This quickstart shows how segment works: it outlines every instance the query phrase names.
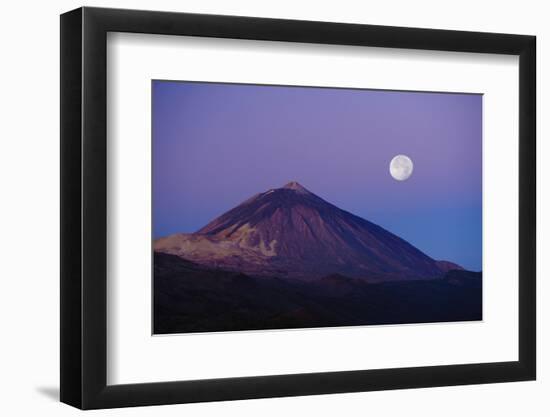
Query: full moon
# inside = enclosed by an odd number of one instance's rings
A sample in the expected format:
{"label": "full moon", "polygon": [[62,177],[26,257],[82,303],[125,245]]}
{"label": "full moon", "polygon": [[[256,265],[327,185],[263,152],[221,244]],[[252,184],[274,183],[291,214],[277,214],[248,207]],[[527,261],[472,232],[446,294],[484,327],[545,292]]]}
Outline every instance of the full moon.
{"label": "full moon", "polygon": [[390,173],[395,180],[402,181],[407,180],[411,175],[413,171],[413,162],[408,156],[400,154],[401,155],[397,155],[391,160],[389,168]]}

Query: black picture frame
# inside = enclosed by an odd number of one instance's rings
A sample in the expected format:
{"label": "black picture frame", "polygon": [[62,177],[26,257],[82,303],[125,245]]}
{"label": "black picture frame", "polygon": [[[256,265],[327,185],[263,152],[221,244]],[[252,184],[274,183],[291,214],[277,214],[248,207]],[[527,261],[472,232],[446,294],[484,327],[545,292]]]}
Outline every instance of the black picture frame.
{"label": "black picture frame", "polygon": [[[536,38],[531,36],[288,20],[83,7],[61,15],[61,361],[61,401],[82,409],[89,409],[290,396],[534,380],[536,376],[536,145],[535,141],[536,71]],[[519,315],[519,361],[504,362],[282,375],[119,385],[107,386],[107,314],[106,255],[107,233],[107,182],[106,41],[108,32],[121,32],[346,45],[518,55],[519,59]]]}

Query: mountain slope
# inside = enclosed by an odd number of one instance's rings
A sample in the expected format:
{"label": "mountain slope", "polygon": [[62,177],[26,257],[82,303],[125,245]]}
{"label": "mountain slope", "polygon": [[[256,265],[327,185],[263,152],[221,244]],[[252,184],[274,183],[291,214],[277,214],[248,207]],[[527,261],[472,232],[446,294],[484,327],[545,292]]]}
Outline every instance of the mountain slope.
{"label": "mountain slope", "polygon": [[312,193],[296,182],[291,182],[283,187],[255,195],[211,222],[195,233],[189,234],[177,234],[156,240],[155,251],[175,255],[201,265],[243,272],[248,274],[305,279],[313,279],[336,273],[372,281],[434,278],[442,275],[448,265],[434,260],[404,240],[377,225],[334,206]]}

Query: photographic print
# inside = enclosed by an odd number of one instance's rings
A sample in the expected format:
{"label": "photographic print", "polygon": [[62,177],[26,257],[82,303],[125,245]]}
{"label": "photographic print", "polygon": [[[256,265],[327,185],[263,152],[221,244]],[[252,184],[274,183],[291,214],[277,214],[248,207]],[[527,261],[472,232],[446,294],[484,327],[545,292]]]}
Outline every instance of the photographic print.
{"label": "photographic print", "polygon": [[482,96],[478,94],[152,80],[153,223],[153,334],[163,334],[467,321],[482,320]]}

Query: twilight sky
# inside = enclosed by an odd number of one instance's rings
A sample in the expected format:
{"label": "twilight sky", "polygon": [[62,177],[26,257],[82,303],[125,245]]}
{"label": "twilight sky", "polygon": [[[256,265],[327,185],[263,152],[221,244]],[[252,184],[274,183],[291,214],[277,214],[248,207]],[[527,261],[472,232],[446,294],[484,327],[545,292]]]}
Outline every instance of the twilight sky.
{"label": "twilight sky", "polygon": [[[482,259],[482,95],[243,85],[233,84],[153,81],[153,232],[155,238],[179,232],[193,232],[256,193],[279,187],[293,180],[336,206],[376,223],[403,238],[433,258],[456,262],[468,269],[481,271]],[[408,180],[400,182],[393,179],[389,172],[389,163],[396,154],[407,154],[414,162],[414,172]]]}

